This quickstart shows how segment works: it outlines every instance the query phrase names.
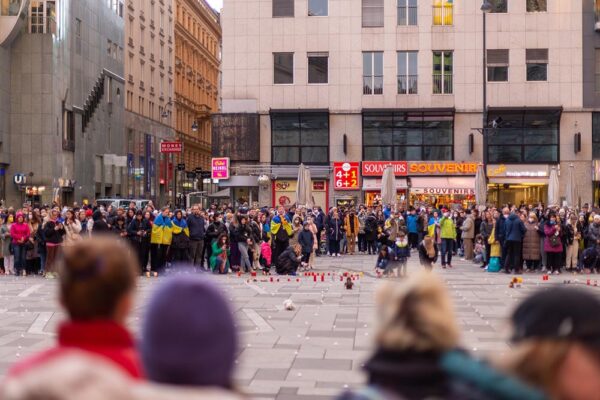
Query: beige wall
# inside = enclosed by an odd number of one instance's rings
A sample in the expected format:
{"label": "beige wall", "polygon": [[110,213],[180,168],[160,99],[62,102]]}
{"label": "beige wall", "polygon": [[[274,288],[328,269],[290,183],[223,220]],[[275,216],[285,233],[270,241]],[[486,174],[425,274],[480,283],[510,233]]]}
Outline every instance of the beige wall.
{"label": "beige wall", "polygon": [[[272,18],[271,0],[224,0],[223,17],[223,99],[257,99],[259,112],[267,112],[271,108],[328,108],[334,112],[357,111],[363,108],[407,108],[452,107],[465,111],[481,110],[482,58],[482,20],[479,0],[466,0],[455,3],[454,27],[432,26],[432,1],[419,1],[419,26],[397,27],[396,22],[396,0],[385,0],[385,27],[363,29],[361,25],[361,0],[329,0],[329,17],[307,17],[307,0],[295,0],[295,18]],[[489,83],[489,106],[562,106],[566,109],[580,108],[582,104],[582,8],[578,1],[548,1],[548,13],[525,13],[525,1],[510,1],[508,14],[488,14],[488,48],[510,48],[509,83]],[[396,54],[397,50],[419,50],[419,95],[396,95]],[[454,50],[454,95],[432,95],[432,50]],[[384,94],[380,96],[362,96],[362,51],[384,51]],[[550,61],[548,82],[525,82],[525,48],[548,48]],[[306,52],[329,51],[329,85],[308,85]],[[295,52],[294,85],[273,85],[273,52]]]}

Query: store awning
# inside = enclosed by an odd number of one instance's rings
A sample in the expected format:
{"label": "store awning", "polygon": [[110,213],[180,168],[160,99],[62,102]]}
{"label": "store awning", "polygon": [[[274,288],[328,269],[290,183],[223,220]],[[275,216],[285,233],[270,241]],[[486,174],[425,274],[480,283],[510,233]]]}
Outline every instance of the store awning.
{"label": "store awning", "polygon": [[231,190],[228,188],[208,195],[209,198],[230,198],[231,194]]}
{"label": "store awning", "polygon": [[232,175],[229,179],[225,180],[219,180],[219,187],[258,187],[258,176]]}
{"label": "store awning", "polygon": [[[382,186],[382,178],[363,178],[363,183],[362,190],[367,191],[380,191]],[[396,189],[408,189],[408,183],[406,178],[396,178]]]}
{"label": "store awning", "polygon": [[419,194],[442,195],[475,195],[475,177],[413,177],[411,180],[411,193]]}

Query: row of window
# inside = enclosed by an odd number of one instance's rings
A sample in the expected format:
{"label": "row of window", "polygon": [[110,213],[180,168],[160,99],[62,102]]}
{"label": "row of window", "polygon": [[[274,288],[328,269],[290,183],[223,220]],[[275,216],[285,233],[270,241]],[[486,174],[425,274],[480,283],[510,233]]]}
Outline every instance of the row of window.
{"label": "row of window", "polygon": [[[397,94],[418,94],[418,51],[398,51],[396,55],[397,59]],[[433,94],[453,94],[453,51],[433,51],[433,70],[432,74],[433,88]],[[363,52],[363,95],[383,95],[383,52]],[[487,63],[488,81],[500,82],[508,81],[509,61],[509,50],[503,49],[496,49],[487,51]],[[526,71],[527,81],[547,81],[548,49],[526,49]],[[294,84],[294,53],[273,53],[273,60],[274,84]],[[308,84],[328,84],[328,53],[309,53],[307,54]]]}
{"label": "row of window", "polygon": [[[450,111],[386,111],[382,112],[363,112],[362,139],[363,159],[374,161],[406,160],[411,161],[449,161],[454,159],[454,113]],[[487,150],[489,163],[557,163],[559,159],[559,131],[560,109],[547,110],[516,110],[490,111],[488,115],[489,122],[498,121],[497,129],[490,130]],[[280,112],[271,114],[272,164],[329,164],[329,114],[325,112]],[[594,142],[600,155],[600,113],[594,114],[595,130]]]}
{"label": "row of window", "polygon": [[[362,27],[383,27],[385,11],[384,6],[384,0],[362,0]],[[397,0],[397,25],[401,26],[406,25],[418,25],[418,0]],[[453,12],[454,0],[432,0],[433,14],[433,25],[453,25]],[[272,17],[294,17],[295,0],[272,0]],[[328,4],[330,0],[308,0],[307,16],[329,16],[329,11]],[[543,12],[547,11],[547,0],[526,0],[526,6],[527,12]],[[492,12],[499,13],[504,13],[508,12],[508,0],[489,0],[492,7]]]}

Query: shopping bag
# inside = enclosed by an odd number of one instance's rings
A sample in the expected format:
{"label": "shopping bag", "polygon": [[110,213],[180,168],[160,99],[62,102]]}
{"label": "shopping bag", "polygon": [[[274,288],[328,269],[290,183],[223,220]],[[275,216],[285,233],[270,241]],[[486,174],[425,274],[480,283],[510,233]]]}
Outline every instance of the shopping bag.
{"label": "shopping bag", "polygon": [[488,266],[487,271],[490,272],[499,272],[501,268],[500,262],[500,258],[498,257],[491,257]]}

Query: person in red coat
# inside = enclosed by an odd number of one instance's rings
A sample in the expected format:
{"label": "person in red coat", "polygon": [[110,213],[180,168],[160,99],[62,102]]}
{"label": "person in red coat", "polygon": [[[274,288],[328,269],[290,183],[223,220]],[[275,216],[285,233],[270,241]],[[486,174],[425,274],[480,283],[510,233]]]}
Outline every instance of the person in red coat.
{"label": "person in red coat", "polygon": [[8,379],[15,378],[37,367],[42,366],[62,356],[82,350],[107,359],[135,380],[143,377],[142,369],[133,338],[124,325],[133,303],[133,294],[138,270],[136,260],[126,243],[111,237],[96,237],[92,240],[84,240],[64,249],[64,262],[59,273],[60,281],[60,301],[68,316],[68,320],[60,325],[58,331],[58,342],[56,346],[13,366],[8,373]]}

